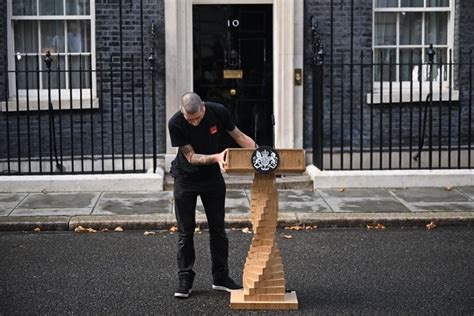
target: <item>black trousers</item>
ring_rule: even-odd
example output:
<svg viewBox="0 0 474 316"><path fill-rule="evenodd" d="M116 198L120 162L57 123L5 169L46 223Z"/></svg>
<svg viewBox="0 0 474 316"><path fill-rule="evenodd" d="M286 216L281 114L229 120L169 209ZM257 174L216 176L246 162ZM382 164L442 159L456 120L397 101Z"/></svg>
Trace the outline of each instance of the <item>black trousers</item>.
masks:
<svg viewBox="0 0 474 316"><path fill-rule="evenodd" d="M178 265L178 272L179 278L187 278L192 279L195 275L193 268L195 262L194 235L196 223L195 216L197 197L200 196L204 207L208 223L210 236L210 248L212 263L212 272L214 281L228 276L228 240L225 230L225 202L226 186L221 174L216 178L202 182L186 181L175 178L174 187L175 209L179 235L177 259Z"/></svg>

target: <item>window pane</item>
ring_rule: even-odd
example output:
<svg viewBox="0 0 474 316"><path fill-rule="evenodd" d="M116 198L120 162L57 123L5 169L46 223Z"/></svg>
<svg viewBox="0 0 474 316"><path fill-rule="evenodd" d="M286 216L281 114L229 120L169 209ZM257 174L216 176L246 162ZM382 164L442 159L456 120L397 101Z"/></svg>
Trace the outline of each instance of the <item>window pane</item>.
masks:
<svg viewBox="0 0 474 316"><path fill-rule="evenodd" d="M391 80L394 81L396 80L396 49L374 49L374 81L380 81L381 76L383 79L383 81L389 81L390 75L390 60L392 64L391 71Z"/></svg>
<svg viewBox="0 0 474 316"><path fill-rule="evenodd" d="M376 13L375 18L375 45L396 45L396 13Z"/></svg>
<svg viewBox="0 0 474 316"><path fill-rule="evenodd" d="M37 27L38 21L14 21L14 31L15 53L19 52L22 53L33 53L38 54L38 36Z"/></svg>
<svg viewBox="0 0 474 316"><path fill-rule="evenodd" d="M20 56L20 59L16 59L16 75L18 79L18 89L37 89L38 87L37 75L36 70L37 70L38 56ZM28 82L25 80L28 76Z"/></svg>
<svg viewBox="0 0 474 316"><path fill-rule="evenodd" d="M63 0L39 0L40 11L40 15L64 15L63 4Z"/></svg>
<svg viewBox="0 0 474 316"><path fill-rule="evenodd" d="M83 88L81 89L90 88L90 56L70 56L70 63L69 68L71 72L71 87L74 89ZM79 83L82 82L82 85Z"/></svg>
<svg viewBox="0 0 474 316"><path fill-rule="evenodd" d="M90 1L88 0L69 0L67 1L66 2L66 14L69 15L90 15Z"/></svg>
<svg viewBox="0 0 474 316"><path fill-rule="evenodd" d="M432 71L432 75L433 81L438 81L440 74L440 68L441 68L442 77L441 80L446 81L450 78L448 77L449 71L449 61L447 53L447 49L441 48L434 48L436 53L434 57L434 62ZM425 81L429 81L429 76L428 78L429 70L429 63L427 62L425 77ZM427 51L429 50L425 48L425 60L429 61L428 60ZM442 60L442 66L440 67L440 63ZM452 68L454 69L454 65Z"/></svg>
<svg viewBox="0 0 474 316"><path fill-rule="evenodd" d="M402 81L410 81L410 78L414 82L418 82L421 75L419 71L420 68L419 65L421 58L421 49L400 49L400 74Z"/></svg>
<svg viewBox="0 0 474 316"><path fill-rule="evenodd" d="M13 15L37 15L37 9L36 4L37 4L36 0L16 0L12 2L13 6L12 11Z"/></svg>
<svg viewBox="0 0 474 316"><path fill-rule="evenodd" d="M90 34L90 21L81 20L77 21L67 21L68 52L90 52L91 50L90 43L91 45Z"/></svg>
<svg viewBox="0 0 474 316"><path fill-rule="evenodd" d="M41 45L42 43L41 52L45 53L49 50L51 53L64 52L64 21L41 21Z"/></svg>
<svg viewBox="0 0 474 316"><path fill-rule="evenodd" d="M391 7L398 7L398 0L376 0L376 2L375 6L380 8Z"/></svg>
<svg viewBox="0 0 474 316"><path fill-rule="evenodd" d="M449 0L427 0L427 7L449 7Z"/></svg>
<svg viewBox="0 0 474 316"><path fill-rule="evenodd" d="M448 12L430 12L426 14L426 29L425 44L443 45L447 45L447 34L448 16Z"/></svg>
<svg viewBox="0 0 474 316"><path fill-rule="evenodd" d="M401 12L400 15L400 45L414 45L421 44L422 38L422 13L411 13Z"/></svg>
<svg viewBox="0 0 474 316"><path fill-rule="evenodd" d="M65 71L64 73L65 65L65 56L60 56L54 55L52 57L53 61L51 65L50 79L51 85L51 89L57 89L60 85L61 89L66 89L65 80ZM43 65L42 79L43 85L43 89L48 89L48 73L44 64ZM59 67L61 71L60 71L58 77L58 58L60 63ZM42 59L44 60L44 55Z"/></svg>
<svg viewBox="0 0 474 316"><path fill-rule="evenodd" d="M401 7L424 7L423 0L401 0Z"/></svg>

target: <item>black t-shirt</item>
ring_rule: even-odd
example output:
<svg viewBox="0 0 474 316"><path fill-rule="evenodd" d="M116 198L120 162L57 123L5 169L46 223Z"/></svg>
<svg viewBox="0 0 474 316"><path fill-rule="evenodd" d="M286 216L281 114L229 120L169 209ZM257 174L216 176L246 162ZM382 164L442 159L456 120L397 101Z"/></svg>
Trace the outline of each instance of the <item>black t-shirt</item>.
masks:
<svg viewBox="0 0 474 316"><path fill-rule="evenodd" d="M219 149L218 134L233 130L235 126L227 109L221 104L209 102L205 102L205 114L198 126L194 126L188 123L180 111L179 111L169 120L168 125L172 147L180 147L186 145L191 145L196 153L208 155L218 153ZM191 180L198 180L211 179L221 174L218 163L210 165L191 165L179 149L177 155L173 161L171 167L171 174L176 178Z"/></svg>

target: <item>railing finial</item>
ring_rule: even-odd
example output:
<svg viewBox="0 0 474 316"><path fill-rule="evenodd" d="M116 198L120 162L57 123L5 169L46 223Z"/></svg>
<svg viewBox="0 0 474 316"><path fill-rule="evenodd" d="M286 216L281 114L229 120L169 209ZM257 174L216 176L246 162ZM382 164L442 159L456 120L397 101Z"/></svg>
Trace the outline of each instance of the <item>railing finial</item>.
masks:
<svg viewBox="0 0 474 316"><path fill-rule="evenodd" d="M325 54L323 46L321 39L321 35L319 30L319 26L316 20L315 16L311 16L310 19L310 23L312 35L312 61L313 65L322 64L324 63L324 56Z"/></svg>
<svg viewBox="0 0 474 316"><path fill-rule="evenodd" d="M51 65L53 61L53 59L52 59L50 51L48 50L46 54L46 59L45 57L44 61L46 64L47 69L50 70L51 70Z"/></svg>

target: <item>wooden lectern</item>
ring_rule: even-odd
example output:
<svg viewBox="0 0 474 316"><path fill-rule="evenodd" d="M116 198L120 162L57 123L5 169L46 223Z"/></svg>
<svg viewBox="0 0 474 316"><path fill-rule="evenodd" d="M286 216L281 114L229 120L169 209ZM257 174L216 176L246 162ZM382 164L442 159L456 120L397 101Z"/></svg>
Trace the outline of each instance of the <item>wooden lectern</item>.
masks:
<svg viewBox="0 0 474 316"><path fill-rule="evenodd" d="M255 149L229 149L226 157L225 168L228 174L255 173L251 191L250 221L253 227L254 235L246 261L243 274L243 289L231 292L230 309L281 309L285 310L298 309L298 302L295 291L286 293L283 265L280 252L275 242L278 213L278 193L276 187L276 174L301 173L305 171L305 159L304 150L290 149L281 149L277 150L279 164L274 171L266 173L258 173L252 164L252 155Z"/></svg>

